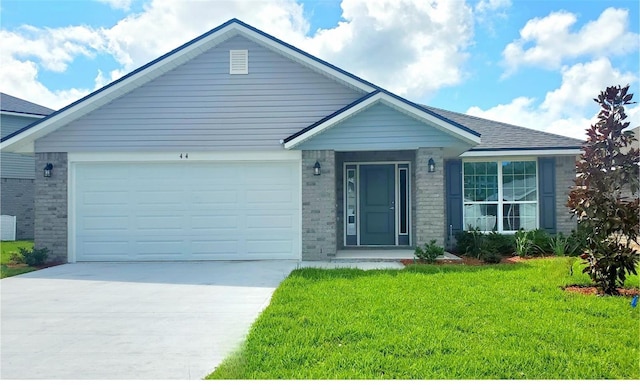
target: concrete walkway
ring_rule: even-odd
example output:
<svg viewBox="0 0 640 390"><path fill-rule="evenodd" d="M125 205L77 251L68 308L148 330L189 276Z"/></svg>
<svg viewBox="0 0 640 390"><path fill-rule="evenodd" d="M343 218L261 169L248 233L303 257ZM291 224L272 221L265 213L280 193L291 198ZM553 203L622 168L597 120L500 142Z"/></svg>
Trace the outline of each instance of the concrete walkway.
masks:
<svg viewBox="0 0 640 390"><path fill-rule="evenodd" d="M394 268L403 265L392 262L352 263L331 263L279 261L249 261L241 262L123 263L88 263L68 264L0 280L1 300L1 343L0 379L202 379L243 343L250 327L262 310L267 306L276 287L294 269L301 266L322 267Z"/></svg>

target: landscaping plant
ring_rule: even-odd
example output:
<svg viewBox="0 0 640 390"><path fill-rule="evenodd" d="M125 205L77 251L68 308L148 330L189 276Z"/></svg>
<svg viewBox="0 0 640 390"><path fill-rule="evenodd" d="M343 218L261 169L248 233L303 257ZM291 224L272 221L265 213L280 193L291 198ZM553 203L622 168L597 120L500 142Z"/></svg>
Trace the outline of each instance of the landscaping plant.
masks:
<svg viewBox="0 0 640 390"><path fill-rule="evenodd" d="M570 192L567 204L582 226L588 230L589 234L586 238L586 247L581 256L587 266L583 269L605 294L616 294L618 286L623 284L628 273L637 275L638 254L631 245L631 241L637 242L640 228L640 201L638 197L630 198L624 196L625 190L630 191L632 195L638 194L639 182L640 151L636 148L628 148L635 139L632 132L624 130L630 125L626 121L625 106L632 104L633 94L628 93L629 85L625 87L612 86L601 92L595 100L601 107L597 122L586 130L587 140L582 149L583 153L576 163L577 176Z"/></svg>
<svg viewBox="0 0 640 390"><path fill-rule="evenodd" d="M515 233L516 254L521 257L526 257L530 256L534 247L533 236L533 231L526 231L522 229Z"/></svg>
<svg viewBox="0 0 640 390"><path fill-rule="evenodd" d="M45 247L46 248L35 249L37 248L29 249L24 248L20 247L22 248L18 248L20 255L25 263L30 266L38 266L43 265L48 257L49 250Z"/></svg>
<svg viewBox="0 0 640 390"><path fill-rule="evenodd" d="M513 253L512 246L512 240L496 232L485 234L477 228L470 228L466 231L456 233L457 253L473 257L489 263L499 263L502 259L503 255L509 255Z"/></svg>
<svg viewBox="0 0 640 390"><path fill-rule="evenodd" d="M436 240L431 240L429 244L425 243L423 247L417 246L414 253L416 258L419 260L434 263L438 256L444 255L444 248L436 245Z"/></svg>

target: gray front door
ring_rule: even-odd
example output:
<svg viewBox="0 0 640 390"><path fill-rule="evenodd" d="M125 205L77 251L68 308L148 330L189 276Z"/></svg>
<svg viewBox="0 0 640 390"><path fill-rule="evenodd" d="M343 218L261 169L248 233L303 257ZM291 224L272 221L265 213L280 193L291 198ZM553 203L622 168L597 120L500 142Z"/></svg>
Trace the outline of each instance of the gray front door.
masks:
<svg viewBox="0 0 640 390"><path fill-rule="evenodd" d="M395 245L395 165L387 164L378 164L374 165L360 165L360 224L361 228L360 245Z"/></svg>

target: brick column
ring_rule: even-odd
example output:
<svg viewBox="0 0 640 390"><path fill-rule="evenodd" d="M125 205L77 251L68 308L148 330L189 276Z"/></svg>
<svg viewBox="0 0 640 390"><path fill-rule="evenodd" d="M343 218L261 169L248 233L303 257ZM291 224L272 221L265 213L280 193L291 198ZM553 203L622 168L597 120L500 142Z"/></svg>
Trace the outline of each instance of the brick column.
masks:
<svg viewBox="0 0 640 390"><path fill-rule="evenodd" d="M40 248L46 247L50 250L47 262L68 261L67 240L68 231L67 224L67 153L36 153L35 180L35 247ZM53 163L52 177L43 177L43 169L47 163Z"/></svg>
<svg viewBox="0 0 640 390"><path fill-rule="evenodd" d="M337 230L335 152L331 150L324 150L320 151L302 151L302 260L306 261L315 260L325 260L335 257L336 251L336 238ZM321 166L321 176L315 176L312 169L317 160Z"/></svg>
<svg viewBox="0 0 640 390"><path fill-rule="evenodd" d="M445 197L444 174L444 162L442 149L434 148L419 148L416 152L415 182L416 234L416 246L425 244L435 239L437 244L444 247L445 233ZM431 173L428 172L428 162L431 157L435 163L435 172Z"/></svg>

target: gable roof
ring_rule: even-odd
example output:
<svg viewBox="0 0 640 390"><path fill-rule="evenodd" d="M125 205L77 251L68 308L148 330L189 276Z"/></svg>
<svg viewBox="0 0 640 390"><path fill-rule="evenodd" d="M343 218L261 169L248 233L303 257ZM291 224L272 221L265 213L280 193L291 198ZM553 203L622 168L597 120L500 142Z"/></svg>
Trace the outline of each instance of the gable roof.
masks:
<svg viewBox="0 0 640 390"><path fill-rule="evenodd" d="M2 114L22 116L27 116L42 117L50 114L54 112L54 110L48 108L13 96L5 93L0 93L0 111Z"/></svg>
<svg viewBox="0 0 640 390"><path fill-rule="evenodd" d="M444 119L422 107L397 96L371 83L261 31L237 19L233 19L188 42L79 100L63 108L44 120L36 122L0 140L0 148L21 152L33 152L35 140L42 137L100 107L167 72L233 36L240 34L261 44L288 58L312 69L351 88L367 94L377 91L384 92L386 100L393 100L398 106L412 106L412 110L425 121L434 120L447 122L446 127L456 133L468 133L467 137L473 141L479 134L454 122Z"/></svg>
<svg viewBox="0 0 640 390"><path fill-rule="evenodd" d="M231 19L225 23L190 41L84 97L59 110L45 120L34 123L0 140L2 149L8 148L8 151L33 152L33 141L44 136L127 93L136 88L185 63L191 59L234 36L240 34L266 46L284 56L313 69L349 87L368 93L378 88L376 86L354 75L328 63L253 27L237 19Z"/></svg>
<svg viewBox="0 0 640 390"><path fill-rule="evenodd" d="M462 156L479 156L493 154L500 152L507 154L511 152L516 153L530 151L547 151L556 154L577 154L584 141L577 139L514 125L454 112L433 107L426 106L424 107L444 117L475 130L481 134L481 143L475 146Z"/></svg>
<svg viewBox="0 0 640 390"><path fill-rule="evenodd" d="M480 141L480 134L472 130L421 106L393 94L387 91L379 89L366 95L346 106L283 140L284 146L288 150L298 145L349 118L365 110L375 104L381 102L409 115L423 121L434 125L445 132L472 145L477 145Z"/></svg>
<svg viewBox="0 0 640 390"><path fill-rule="evenodd" d="M175 68L224 41L239 34L260 44L296 62L366 95L358 100L289 137L283 141L285 148L291 148L312 136L359 112L370 105L380 101L418 119L435 125L440 129L474 146L471 152L476 153L499 150L515 150L519 148L542 150L548 145L554 150L576 151L580 141L492 121L416 104L394 94L259 30L237 19L231 20L190 41L44 118L9 135L0 139L0 149L12 152L33 152L35 140L48 134ZM513 146L516 138L522 146ZM564 138L558 143L556 137Z"/></svg>

